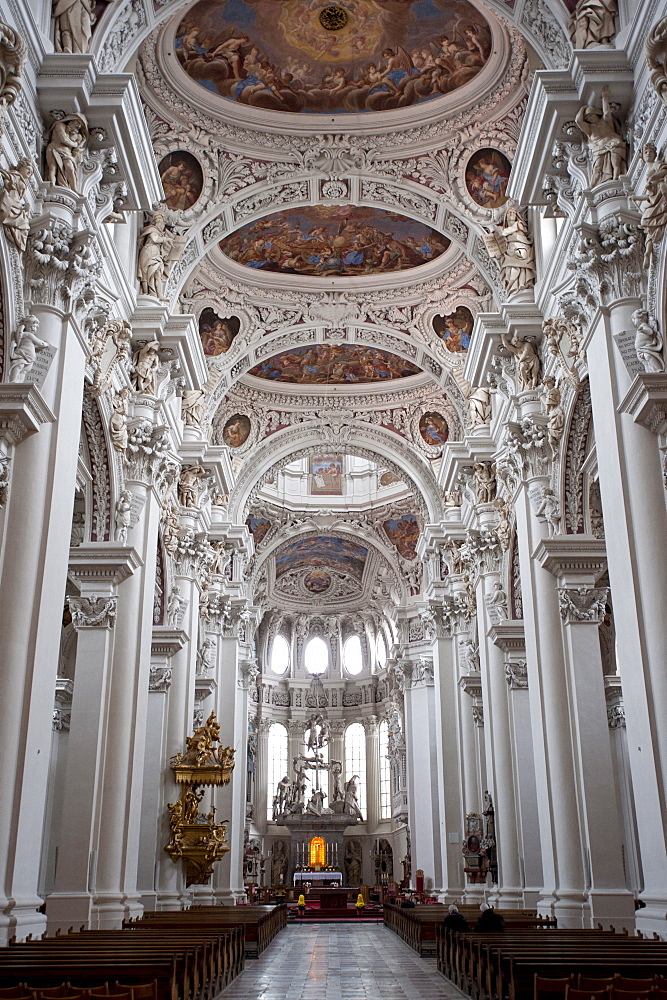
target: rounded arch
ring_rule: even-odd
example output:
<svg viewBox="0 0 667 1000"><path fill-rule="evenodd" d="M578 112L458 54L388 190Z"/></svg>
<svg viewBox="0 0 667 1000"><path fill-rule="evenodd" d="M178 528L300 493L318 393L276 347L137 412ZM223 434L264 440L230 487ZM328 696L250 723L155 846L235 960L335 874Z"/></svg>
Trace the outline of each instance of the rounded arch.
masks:
<svg viewBox="0 0 667 1000"><path fill-rule="evenodd" d="M330 424L324 426L319 422L294 426L278 431L260 445L243 467L230 498L228 509L231 520L235 523L242 523L257 492L270 476L275 465L310 455L322 449L323 443L352 455L378 461L408 483L426 523L439 522L443 516L442 500L435 477L426 457L418 454L408 442L379 426L368 426L350 419L335 427Z"/></svg>
<svg viewBox="0 0 667 1000"><path fill-rule="evenodd" d="M149 35L191 4L193 0L168 0L158 8L153 4L136 4L131 0L114 0L104 12L99 25L93 36L91 50L105 72L120 72L136 55L140 47ZM539 5L519 4L516 10L509 9L506 0L484 0L476 4L481 10L500 15L505 22L514 26L529 42L541 58L545 67L549 69L560 68L567 64L571 50L568 27L568 11L562 0L543 0ZM120 41L113 40L116 35L122 36Z"/></svg>

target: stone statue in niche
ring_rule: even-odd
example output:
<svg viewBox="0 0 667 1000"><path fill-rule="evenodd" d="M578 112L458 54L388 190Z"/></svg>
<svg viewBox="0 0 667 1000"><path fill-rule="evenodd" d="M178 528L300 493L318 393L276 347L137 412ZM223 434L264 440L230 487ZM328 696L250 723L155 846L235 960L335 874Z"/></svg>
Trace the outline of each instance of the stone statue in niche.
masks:
<svg viewBox="0 0 667 1000"><path fill-rule="evenodd" d="M37 353L48 348L48 344L36 335L39 328L39 321L36 316L28 315L19 321L14 337L14 341L10 353L10 361L8 381L12 383L25 382L35 363Z"/></svg>
<svg viewBox="0 0 667 1000"><path fill-rule="evenodd" d="M345 853L345 881L348 886L357 887L361 885L362 879L362 848L360 843L356 840L352 840L347 843Z"/></svg>
<svg viewBox="0 0 667 1000"><path fill-rule="evenodd" d="M467 395L467 400L469 424L470 428L487 424L491 421L492 413L490 393L489 390L482 387L471 387Z"/></svg>
<svg viewBox="0 0 667 1000"><path fill-rule="evenodd" d="M184 614L188 601L181 597L180 587L174 584L169 596L166 615L168 625L175 628L181 628Z"/></svg>
<svg viewBox="0 0 667 1000"><path fill-rule="evenodd" d="M652 143L647 143L642 150L642 157L647 165L646 185L644 195L633 195L633 201L644 204L639 227L645 232L645 253L643 263L645 269L649 268L653 249L663 238L667 224L667 163L662 159L657 158L656 146Z"/></svg>
<svg viewBox="0 0 667 1000"><path fill-rule="evenodd" d="M494 589L492 593L485 596L485 600L492 622L497 623L505 620L509 618L507 595L501 583L498 581L494 583Z"/></svg>
<svg viewBox="0 0 667 1000"><path fill-rule="evenodd" d="M577 50L601 46L611 46L616 33L616 16L618 12L617 0L578 0L571 19L570 30L573 48Z"/></svg>
<svg viewBox="0 0 667 1000"><path fill-rule="evenodd" d="M181 506L187 508L198 508L198 494L201 479L207 474L201 466L194 465L183 467L178 484L178 496Z"/></svg>
<svg viewBox="0 0 667 1000"><path fill-rule="evenodd" d="M509 511L507 501L501 497L496 497L494 503L497 513L497 522L495 530L503 552L508 551L510 540L510 530Z"/></svg>
<svg viewBox="0 0 667 1000"><path fill-rule="evenodd" d="M575 121L578 127L585 136L591 163L591 187L616 179L627 172L627 145L622 136L620 127L614 118L609 100L609 88L605 85L601 90L602 104L601 110L593 106L582 107L577 114Z"/></svg>
<svg viewBox="0 0 667 1000"><path fill-rule="evenodd" d="M210 637L205 639L200 648L197 655L197 674L204 676L208 676L210 671L214 671L216 664L216 642Z"/></svg>
<svg viewBox="0 0 667 1000"><path fill-rule="evenodd" d="M112 443L115 449L124 457L126 453L128 442L128 430L127 426L128 410L128 402L131 390L125 386L120 392L115 395L112 401L113 412L110 418L109 425L109 431Z"/></svg>
<svg viewBox="0 0 667 1000"><path fill-rule="evenodd" d="M496 224L492 230L484 234L484 242L490 256L500 262L501 279L509 296L529 289L534 284L536 272L533 242L528 232L528 226L520 211L510 203L505 210L500 225Z"/></svg>
<svg viewBox="0 0 667 1000"><path fill-rule="evenodd" d="M476 499L479 504L491 503L495 499L497 486L495 475L496 467L495 463L487 462L478 462L474 464L473 469L475 484Z"/></svg>
<svg viewBox="0 0 667 1000"><path fill-rule="evenodd" d="M159 342L154 340L147 343L135 352L133 359L132 379L137 392L150 396L156 396L156 375L160 364L159 355Z"/></svg>
<svg viewBox="0 0 667 1000"><path fill-rule="evenodd" d="M557 453L559 443L564 433L565 421L565 415L561 403L561 392L557 386L554 376L548 374L543 381L544 389L541 398L548 421L547 427L550 445L554 458Z"/></svg>
<svg viewBox="0 0 667 1000"><path fill-rule="evenodd" d="M274 843L272 851L271 868L271 880L273 885L280 885L285 883L286 876L287 872L288 862L285 850L285 844L281 839Z"/></svg>
<svg viewBox="0 0 667 1000"><path fill-rule="evenodd" d="M70 114L54 122L51 128L49 140L46 150L47 181L53 185L67 188L79 194L79 171L89 139L88 123L83 115Z"/></svg>
<svg viewBox="0 0 667 1000"><path fill-rule="evenodd" d="M130 491L125 490L120 493L115 506L115 540L124 546L127 542L128 536L128 532L131 526L132 495Z"/></svg>
<svg viewBox="0 0 667 1000"><path fill-rule="evenodd" d="M0 221L7 237L22 254L26 249L29 227L30 207L26 199L27 185L33 173L33 166L30 159L23 157L18 162L15 167L5 170L0 168L0 178L2 185L0 192Z"/></svg>
<svg viewBox="0 0 667 1000"><path fill-rule="evenodd" d="M540 383L540 360L535 345L527 339L522 339L516 332L510 342L503 331L501 335L503 345L507 351L514 355L516 359L519 391L535 390Z"/></svg>
<svg viewBox="0 0 667 1000"><path fill-rule="evenodd" d="M665 372L665 363L663 353L663 338L655 318L649 316L647 310L639 309L632 313L632 322L636 329L635 344L635 351L646 372Z"/></svg>
<svg viewBox="0 0 667 1000"><path fill-rule="evenodd" d="M95 0L54 0L53 9L53 15L55 23L54 44L56 52L67 53L88 53L92 36L92 28L96 18L94 11L95 5Z"/></svg>
<svg viewBox="0 0 667 1000"><path fill-rule="evenodd" d="M165 287L171 264L179 258L186 240L185 236L178 235L168 230L166 214L157 208L150 223L146 225L139 236L139 253L137 270L141 294L154 296L159 299L164 299Z"/></svg>

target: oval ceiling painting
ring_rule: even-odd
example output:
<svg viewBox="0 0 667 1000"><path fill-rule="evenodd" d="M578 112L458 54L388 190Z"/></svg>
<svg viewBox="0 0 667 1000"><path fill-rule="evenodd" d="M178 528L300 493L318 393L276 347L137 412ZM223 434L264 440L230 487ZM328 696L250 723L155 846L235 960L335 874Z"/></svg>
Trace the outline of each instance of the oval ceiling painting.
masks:
<svg viewBox="0 0 667 1000"><path fill-rule="evenodd" d="M177 28L176 53L184 72L203 87L226 100L258 108L297 113L356 113L408 107L453 92L473 79L485 65L491 50L491 29L482 14L467 0L224 0L222 0L202 0L189 10Z"/></svg>
<svg viewBox="0 0 667 1000"><path fill-rule="evenodd" d="M436 315L433 319L433 327L435 332L445 343L448 350L454 353L458 353L469 348L474 321L471 311L466 306L459 306L453 313L446 315Z"/></svg>
<svg viewBox="0 0 667 1000"><path fill-rule="evenodd" d="M223 441L228 447L233 448L242 446L248 438L251 430L251 422L247 415L239 414L234 414L225 424L222 435Z"/></svg>
<svg viewBox="0 0 667 1000"><path fill-rule="evenodd" d="M466 167L465 179L468 192L472 199L480 206L487 209L495 209L502 206L508 200L506 192L509 181L511 169L511 163L504 154L497 150L491 149L482 149L475 153L470 159Z"/></svg>
<svg viewBox="0 0 667 1000"><path fill-rule="evenodd" d="M450 245L450 240L421 223L383 209L319 205L287 210L247 224L220 242L220 249L231 259L252 269L289 274L324 277L373 275L405 270L419 266L442 255Z"/></svg>
<svg viewBox="0 0 667 1000"><path fill-rule="evenodd" d="M317 594L323 593L327 591L331 585L331 576L325 569L315 568L308 571L304 577L304 585L306 589L312 593Z"/></svg>
<svg viewBox="0 0 667 1000"><path fill-rule="evenodd" d="M234 316L225 318L218 316L211 307L206 307L199 316L199 332L204 352L207 357L215 357L229 350L240 328L240 319Z"/></svg>
<svg viewBox="0 0 667 1000"><path fill-rule="evenodd" d="M378 349L353 345L320 345L297 347L272 357L260 363L250 370L250 375L269 380L307 385L312 384L350 384L387 381L406 377L420 373L421 369L397 356Z"/></svg>
<svg viewBox="0 0 667 1000"><path fill-rule="evenodd" d="M428 412L423 414L419 422L419 431L426 444L435 447L445 444L448 439L449 431L447 423L442 415L436 412Z"/></svg>
<svg viewBox="0 0 667 1000"><path fill-rule="evenodd" d="M197 201L202 191L203 185L203 174L201 166L197 159L187 151L180 150L169 153L161 161L159 165L159 171L165 195L165 200L168 208L174 211L184 211L192 207Z"/></svg>

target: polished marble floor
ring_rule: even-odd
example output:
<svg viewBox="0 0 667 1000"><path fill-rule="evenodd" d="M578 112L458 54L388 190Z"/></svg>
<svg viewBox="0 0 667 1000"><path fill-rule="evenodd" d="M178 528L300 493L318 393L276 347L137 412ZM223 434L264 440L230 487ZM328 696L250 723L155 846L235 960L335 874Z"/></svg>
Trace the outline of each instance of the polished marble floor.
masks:
<svg viewBox="0 0 667 1000"><path fill-rule="evenodd" d="M436 971L435 959L422 959L393 933L382 925L313 924L306 926L289 926L279 934L258 960L247 959L245 970L222 994L223 1000L459 1000L464 996Z"/></svg>

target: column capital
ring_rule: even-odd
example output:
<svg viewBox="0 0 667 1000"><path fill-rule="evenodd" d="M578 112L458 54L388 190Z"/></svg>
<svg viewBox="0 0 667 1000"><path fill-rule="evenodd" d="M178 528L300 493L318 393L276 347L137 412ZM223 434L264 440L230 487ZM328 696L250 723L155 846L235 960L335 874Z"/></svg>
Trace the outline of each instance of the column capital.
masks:
<svg viewBox="0 0 667 1000"><path fill-rule="evenodd" d="M361 719L361 722L364 728L367 737L377 737L379 730L379 722L377 716L368 716Z"/></svg>
<svg viewBox="0 0 667 1000"><path fill-rule="evenodd" d="M76 597L68 596L67 601L72 617L73 626L77 632L82 629L103 628L110 629L114 627L116 619L118 598L114 596L97 597L93 594L89 597Z"/></svg>
<svg viewBox="0 0 667 1000"><path fill-rule="evenodd" d="M604 679L605 687L605 695L607 706L607 717L609 728L613 729L626 728L626 722L621 679L618 675L606 675Z"/></svg>
<svg viewBox="0 0 667 1000"><path fill-rule="evenodd" d="M604 618L608 592L608 588L590 588L583 586L575 588L558 588L559 607L562 620L566 625L586 623L599 625Z"/></svg>
<svg viewBox="0 0 667 1000"><path fill-rule="evenodd" d="M592 588L604 571L607 563L605 540L591 536L577 535L561 535L541 540L533 553L533 558L545 569L554 575L563 587L583 586Z"/></svg>
<svg viewBox="0 0 667 1000"><path fill-rule="evenodd" d="M154 656L164 656L169 658L182 649L189 640L188 633L181 629L175 629L169 626L154 626L152 632L151 654Z"/></svg>
<svg viewBox="0 0 667 1000"><path fill-rule="evenodd" d="M464 692L472 698L480 699L482 696L482 688L481 673L477 671L462 676L459 680L459 685Z"/></svg>
<svg viewBox="0 0 667 1000"><path fill-rule="evenodd" d="M644 426L657 435L667 435L667 372L644 372L636 375L627 393L619 405L619 410L632 416L635 422Z"/></svg>
<svg viewBox="0 0 667 1000"><path fill-rule="evenodd" d="M100 542L96 543L85 543L70 549L69 565L71 573L83 585L88 587L101 584L111 587L119 584L133 574L143 563L136 549L111 542Z"/></svg>
<svg viewBox="0 0 667 1000"><path fill-rule="evenodd" d="M17 445L28 435L38 431L43 424L54 422L56 418L42 397L38 388L33 383L6 383L0 385L0 439L10 445Z"/></svg>

